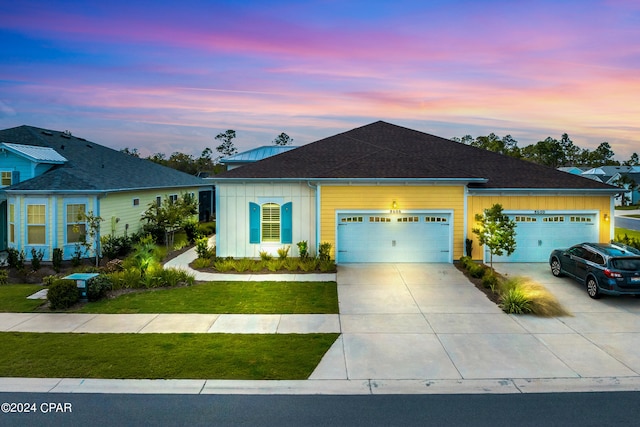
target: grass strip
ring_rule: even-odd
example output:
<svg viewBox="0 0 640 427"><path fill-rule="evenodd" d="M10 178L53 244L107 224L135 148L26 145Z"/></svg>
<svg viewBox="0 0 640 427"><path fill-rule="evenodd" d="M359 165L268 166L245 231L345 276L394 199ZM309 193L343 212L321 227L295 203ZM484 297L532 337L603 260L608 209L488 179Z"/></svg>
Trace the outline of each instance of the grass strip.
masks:
<svg viewBox="0 0 640 427"><path fill-rule="evenodd" d="M6 332L0 334L1 349L0 354L0 377L81 378L146 379L234 379L245 380L284 379L307 379L339 334L281 334L275 335L195 334L71 334L49 333L18 333Z"/></svg>
<svg viewBox="0 0 640 427"><path fill-rule="evenodd" d="M338 313L337 287L335 282L209 282L187 287L154 290L125 294L113 299L108 299L86 304L79 311L85 313L195 313L207 314L211 313L258 314L333 314Z"/></svg>
<svg viewBox="0 0 640 427"><path fill-rule="evenodd" d="M0 285L0 312L29 312L34 310L45 302L44 300L32 300L26 298L44 288L40 285L20 284Z"/></svg>

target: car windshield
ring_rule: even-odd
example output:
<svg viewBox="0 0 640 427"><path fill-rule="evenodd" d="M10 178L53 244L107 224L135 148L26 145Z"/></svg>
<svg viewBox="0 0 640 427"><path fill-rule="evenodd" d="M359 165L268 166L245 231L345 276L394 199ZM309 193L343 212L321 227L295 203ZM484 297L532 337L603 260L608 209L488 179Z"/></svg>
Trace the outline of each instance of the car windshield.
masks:
<svg viewBox="0 0 640 427"><path fill-rule="evenodd" d="M611 262L612 267L619 270L634 271L640 271L640 258L613 258Z"/></svg>

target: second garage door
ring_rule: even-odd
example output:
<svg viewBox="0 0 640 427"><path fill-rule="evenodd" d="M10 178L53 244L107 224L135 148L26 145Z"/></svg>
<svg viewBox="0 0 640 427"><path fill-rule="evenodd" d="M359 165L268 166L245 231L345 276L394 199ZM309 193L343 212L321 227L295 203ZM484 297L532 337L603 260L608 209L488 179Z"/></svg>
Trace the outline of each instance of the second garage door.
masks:
<svg viewBox="0 0 640 427"><path fill-rule="evenodd" d="M347 213L338 215L337 240L337 263L411 262L451 262L451 215L439 213L435 214L426 212L406 214L377 214Z"/></svg>
<svg viewBox="0 0 640 427"><path fill-rule="evenodd" d="M516 222L516 238L517 246L515 252L510 256L494 256L494 262L547 262L552 250L558 248L567 248L578 243L592 241L598 241L598 230L595 214L538 214L534 215L518 214L509 214L510 218ZM485 260L489 260L489 251L485 249Z"/></svg>

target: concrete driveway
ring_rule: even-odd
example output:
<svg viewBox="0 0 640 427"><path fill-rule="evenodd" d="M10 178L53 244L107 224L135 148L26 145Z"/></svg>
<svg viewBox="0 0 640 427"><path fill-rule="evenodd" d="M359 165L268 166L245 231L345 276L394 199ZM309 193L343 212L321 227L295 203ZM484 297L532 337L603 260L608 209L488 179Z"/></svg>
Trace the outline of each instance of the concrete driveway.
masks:
<svg viewBox="0 0 640 427"><path fill-rule="evenodd" d="M637 377L640 371L640 357L636 350L640 345L640 299L614 298L592 301L583 289L568 279L553 278L545 264L497 264L498 271L507 274L531 276L549 288L574 315L573 317L547 318L508 315L504 313L470 282L451 264L350 264L339 266L337 278L342 335L327 353L310 379L390 380L395 379L440 380L530 378Z"/></svg>

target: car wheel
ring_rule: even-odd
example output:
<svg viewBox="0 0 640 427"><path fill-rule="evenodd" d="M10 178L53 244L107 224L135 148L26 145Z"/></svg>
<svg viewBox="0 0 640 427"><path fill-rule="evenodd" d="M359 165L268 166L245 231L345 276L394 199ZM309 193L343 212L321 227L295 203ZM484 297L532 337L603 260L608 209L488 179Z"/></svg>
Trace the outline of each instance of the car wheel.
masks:
<svg viewBox="0 0 640 427"><path fill-rule="evenodd" d="M554 276L559 277L562 275L561 269L561 265L560 261L556 258L553 258L551 262L551 271Z"/></svg>
<svg viewBox="0 0 640 427"><path fill-rule="evenodd" d="M600 299L601 295L598 288L597 282L595 278L591 276L587 278L586 285L588 294L591 298L596 299Z"/></svg>

